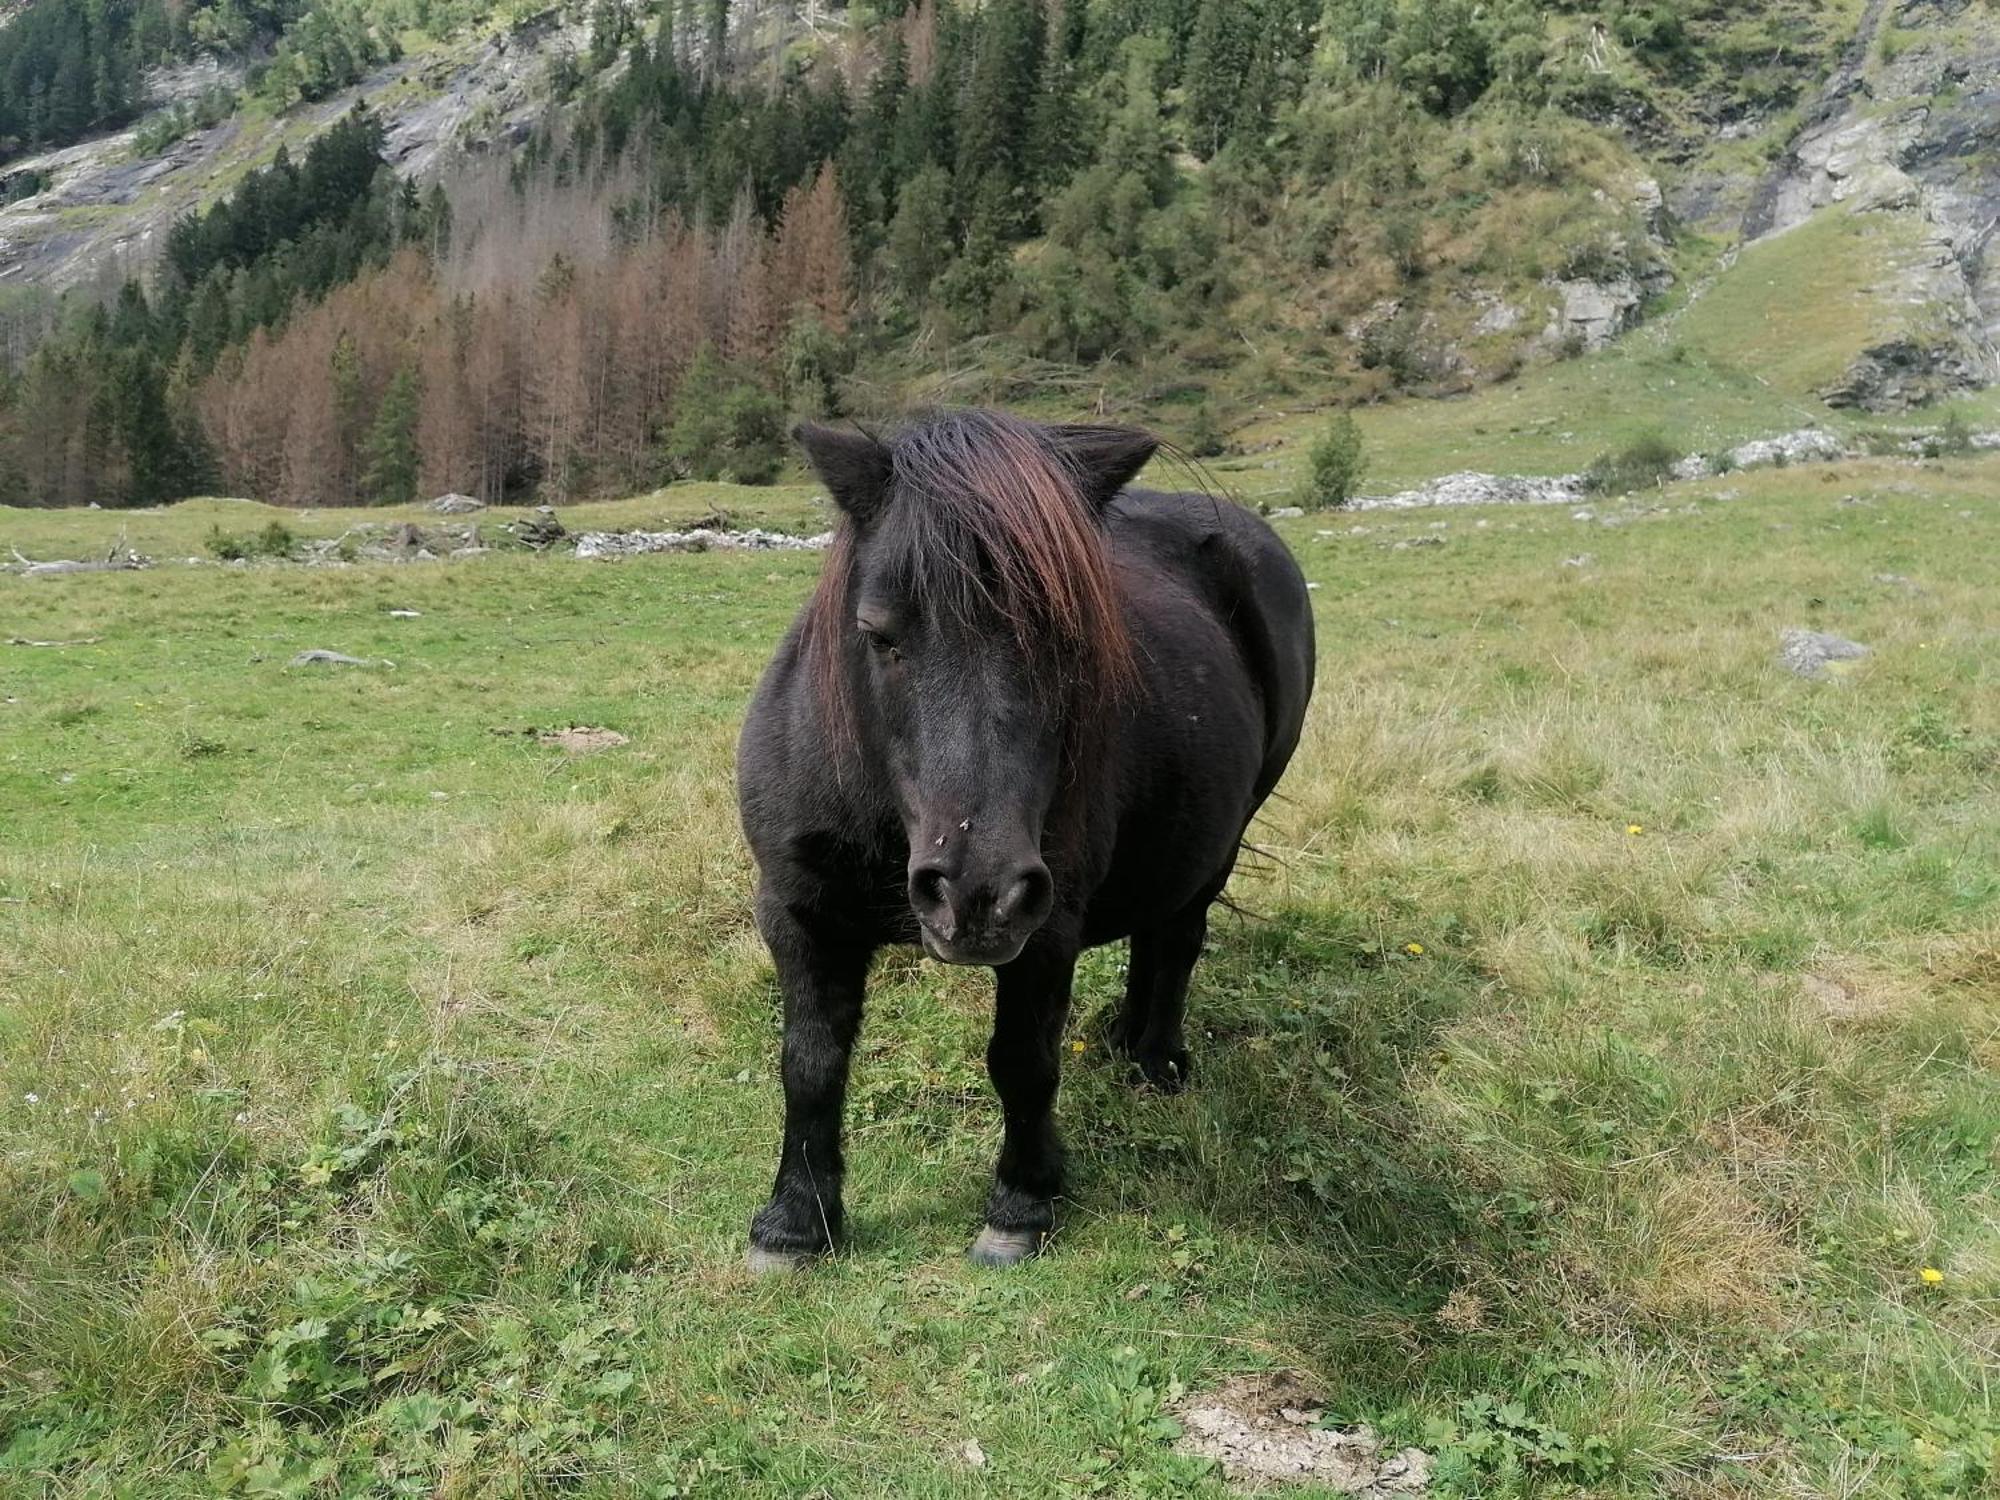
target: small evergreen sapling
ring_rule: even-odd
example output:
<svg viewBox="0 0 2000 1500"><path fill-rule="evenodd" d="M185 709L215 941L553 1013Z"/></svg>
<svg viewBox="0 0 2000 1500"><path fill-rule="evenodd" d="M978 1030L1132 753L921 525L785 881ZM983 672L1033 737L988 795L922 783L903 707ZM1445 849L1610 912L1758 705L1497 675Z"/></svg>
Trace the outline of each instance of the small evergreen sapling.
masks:
<svg viewBox="0 0 2000 1500"><path fill-rule="evenodd" d="M1328 424L1309 452L1309 471L1302 504L1308 510L1337 508L1346 504L1357 493L1366 465L1363 441L1358 425L1350 412L1342 411Z"/></svg>

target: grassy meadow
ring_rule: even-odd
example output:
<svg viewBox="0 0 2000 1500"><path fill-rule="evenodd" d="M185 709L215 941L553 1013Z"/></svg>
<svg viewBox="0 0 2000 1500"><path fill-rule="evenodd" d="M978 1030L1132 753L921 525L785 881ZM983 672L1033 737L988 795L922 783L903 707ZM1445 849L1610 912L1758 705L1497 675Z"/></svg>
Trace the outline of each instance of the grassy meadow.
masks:
<svg viewBox="0 0 2000 1500"><path fill-rule="evenodd" d="M981 1061L991 981L894 953L880 961L850 1100L850 1248L796 1280L753 1281L741 1270L746 1224L775 1166L777 1003L732 810L732 740L749 687L819 564L814 555L679 554L600 564L510 551L453 564L205 567L0 582L0 641L0 673L0 1494L26 1496L1217 1495L1221 1479L1171 1446L1170 1402L1246 1369L1298 1367L1328 1394L1330 1414L1433 1452L1439 1496L1975 1496L2000 1483L1994 1391L2000 1287L2000 462L1866 463L1738 475L1594 507L1314 516L1279 523L1315 583L1323 666L1306 741L1234 893L1255 916L1217 920L1190 1006L1195 1088L1174 1099L1130 1090L1099 1039L1122 982L1117 948L1085 960L1062 1095L1077 1183L1052 1254L1010 1274L967 1266L999 1125ZM116 536L168 558L278 513L207 502L156 514L0 512L0 550L77 557ZM739 521L812 521L806 490L717 497L688 488L603 509L621 525L689 519L722 502ZM1874 649L1839 681L1802 682L1774 662L1786 626L1829 628ZM628 745L570 756L521 731L577 724L617 728ZM377 661L357 670L289 666L315 646Z"/></svg>

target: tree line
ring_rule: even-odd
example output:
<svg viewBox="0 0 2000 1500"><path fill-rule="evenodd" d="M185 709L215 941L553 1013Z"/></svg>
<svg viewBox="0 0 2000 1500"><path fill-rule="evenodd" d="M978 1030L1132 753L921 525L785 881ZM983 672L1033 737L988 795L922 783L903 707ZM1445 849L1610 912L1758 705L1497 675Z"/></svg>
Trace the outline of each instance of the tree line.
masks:
<svg viewBox="0 0 2000 1500"><path fill-rule="evenodd" d="M1507 0L894 0L808 49L752 0L664 0L643 33L623 8L600 14L573 104L499 166L463 165L422 192L382 166L380 129L365 111L244 183L227 202L174 226L153 283L71 316L0 388L0 500L142 502L213 486L299 503L355 503L454 487L488 497L623 490L691 472L766 475L781 408L834 409L857 366L892 387L974 340L1057 366L1173 363L1202 372L1261 357L1245 328L1311 349L1379 303L1340 375L1356 392L1439 378L1421 345L1427 289L1451 273L1516 279L1627 268L1644 240L1623 200L1601 191L1629 159L1590 118L1595 75L1552 23L1565 9ZM1675 66L1677 0L1618 10L1635 52Z"/></svg>

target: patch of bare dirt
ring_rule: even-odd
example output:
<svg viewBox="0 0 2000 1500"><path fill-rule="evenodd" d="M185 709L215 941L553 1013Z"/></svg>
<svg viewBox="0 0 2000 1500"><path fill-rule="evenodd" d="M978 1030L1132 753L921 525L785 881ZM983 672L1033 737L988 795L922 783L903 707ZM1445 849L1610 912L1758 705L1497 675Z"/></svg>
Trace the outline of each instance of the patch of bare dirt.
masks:
<svg viewBox="0 0 2000 1500"><path fill-rule="evenodd" d="M1364 1426L1344 1429L1320 1427L1324 1404L1296 1371L1240 1374L1212 1392L1189 1395L1172 1410L1184 1431L1177 1445L1183 1451L1218 1461L1229 1482L1248 1490L1307 1483L1371 1500L1427 1493L1431 1459L1415 1447L1386 1453L1374 1431Z"/></svg>
<svg viewBox="0 0 2000 1500"><path fill-rule="evenodd" d="M564 728L539 732L536 737L541 744L560 748L571 754L590 753L629 744L629 738L620 732L601 726L569 726Z"/></svg>
<svg viewBox="0 0 2000 1500"><path fill-rule="evenodd" d="M1910 983L1860 968L1823 968L1800 976L1801 993L1819 1016L1834 1024L1859 1025L1905 1013L1922 998Z"/></svg>

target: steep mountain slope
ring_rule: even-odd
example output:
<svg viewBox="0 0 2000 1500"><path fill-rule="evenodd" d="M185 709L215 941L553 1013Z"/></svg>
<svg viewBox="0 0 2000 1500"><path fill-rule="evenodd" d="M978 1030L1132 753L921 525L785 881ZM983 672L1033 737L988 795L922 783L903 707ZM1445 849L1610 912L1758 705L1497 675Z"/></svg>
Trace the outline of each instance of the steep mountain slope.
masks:
<svg viewBox="0 0 2000 1500"><path fill-rule="evenodd" d="M154 120L193 90L217 82L241 82L242 67L215 63L149 74L149 92L162 106L125 130L0 165L0 287L32 287L59 293L108 271L119 276L146 270L175 217L218 200L250 170L268 163L281 145L294 150L364 100L386 126L385 158L400 171L423 175L452 149L507 149L523 140L549 100L550 69L582 51L589 27L548 10L522 21L419 49L370 73L361 83L276 116L248 106L209 128L193 131L149 156L141 145ZM14 191L35 188L9 203Z"/></svg>

